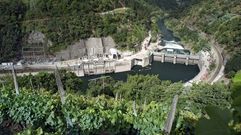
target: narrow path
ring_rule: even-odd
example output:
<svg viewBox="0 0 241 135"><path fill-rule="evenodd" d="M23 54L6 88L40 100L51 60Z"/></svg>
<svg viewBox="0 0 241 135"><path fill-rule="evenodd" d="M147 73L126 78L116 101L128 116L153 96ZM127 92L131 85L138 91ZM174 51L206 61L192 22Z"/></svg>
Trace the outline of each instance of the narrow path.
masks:
<svg viewBox="0 0 241 135"><path fill-rule="evenodd" d="M118 13L123 13L131 8L124 7L122 8L117 8L110 11L106 11L106 12L99 13L100 15L104 15Z"/></svg>
<svg viewBox="0 0 241 135"><path fill-rule="evenodd" d="M221 50L220 50L218 45L214 44L213 43L213 48L215 51L217 55L218 56L216 62L218 63L216 65L218 66L216 67L213 75L209 78L208 82L213 83L221 72L223 70L221 70L224 65L224 60L221 53Z"/></svg>

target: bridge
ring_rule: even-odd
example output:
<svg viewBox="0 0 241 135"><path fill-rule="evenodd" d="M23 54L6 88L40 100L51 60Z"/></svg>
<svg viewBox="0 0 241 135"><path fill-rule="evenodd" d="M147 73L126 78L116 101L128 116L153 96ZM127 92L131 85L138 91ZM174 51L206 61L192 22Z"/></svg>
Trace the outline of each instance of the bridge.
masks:
<svg viewBox="0 0 241 135"><path fill-rule="evenodd" d="M163 63L166 62L170 62L174 64L180 63L178 64L193 65L198 65L201 70L202 64L201 59L201 55L192 55L176 54L170 54L158 52L152 52L154 62L155 61L159 61Z"/></svg>

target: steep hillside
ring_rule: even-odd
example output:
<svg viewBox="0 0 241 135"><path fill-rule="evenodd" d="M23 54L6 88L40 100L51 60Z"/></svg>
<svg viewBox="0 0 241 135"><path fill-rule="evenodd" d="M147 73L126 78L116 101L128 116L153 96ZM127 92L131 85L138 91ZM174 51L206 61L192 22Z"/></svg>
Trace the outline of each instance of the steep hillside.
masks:
<svg viewBox="0 0 241 135"><path fill-rule="evenodd" d="M211 39L215 39L217 43L219 43L221 47L224 47L226 52L231 55L231 59L227 64L226 73L235 72L241 69L241 62L236 61L241 61L241 55L237 55L241 53L241 45L240 47L241 41L241 7L240 0L234 0L230 1L224 0L204 0L193 5L192 7L185 10L179 14L172 14L170 18L165 23L185 42L191 44L192 48L197 51L209 46L208 41ZM204 38L203 34L207 34L208 38ZM231 62L235 60L236 62Z"/></svg>
<svg viewBox="0 0 241 135"><path fill-rule="evenodd" d="M81 1L73 0L69 1L65 0L58 1L52 0L26 0L25 3L27 7L27 12L23 21L22 26L26 34L34 30L43 32L54 44L52 48L53 51L60 48L60 47L64 47L82 38L95 37L107 36L109 35L113 36L115 40L118 44L120 49L133 49L134 45L141 42L144 38L147 33L148 29L150 25L150 15L151 9L142 3L138 1L134 1L108 0L87 0ZM122 10L122 12L110 12L120 8L125 8L126 6L126 10Z"/></svg>
<svg viewBox="0 0 241 135"><path fill-rule="evenodd" d="M42 32L48 40L52 42L52 45L49 49L50 52L54 52L64 48L81 39L92 37L112 36L117 44L119 49L126 49L133 50L135 45L140 43L148 33L149 28L153 30L154 34L157 34L156 16L160 13L148 3L143 0L86 0L81 1L75 0L62 0L58 1L54 0L21 0L23 1L15 0L12 1L8 0L4 0L0 2L1 14L3 9L4 11L0 16L1 20L8 18L18 18L12 21L9 19L1 24L1 31L6 31L1 33L2 37L6 36L8 31L12 31L9 25L15 23L19 28L15 27L13 31L19 34L18 39L11 38L5 39L12 42L18 42L19 46L27 44L26 40L29 34L34 31L37 32ZM7 51L7 54L11 54L15 47L11 49L10 44L6 44L6 40L1 40L0 42L2 51ZM13 55L5 55L1 61L7 61L16 56L14 53ZM13 10L21 13L12 14ZM8 51L3 48L8 48L10 49ZM17 37L13 33L12 36ZM21 31L20 33L16 31ZM18 3L20 4L13 4Z"/></svg>

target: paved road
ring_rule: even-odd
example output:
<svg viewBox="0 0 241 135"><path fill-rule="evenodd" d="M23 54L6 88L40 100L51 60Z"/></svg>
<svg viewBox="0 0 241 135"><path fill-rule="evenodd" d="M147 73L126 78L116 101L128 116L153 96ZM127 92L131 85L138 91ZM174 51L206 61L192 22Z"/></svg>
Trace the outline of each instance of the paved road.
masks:
<svg viewBox="0 0 241 135"><path fill-rule="evenodd" d="M219 75L224 73L223 72L222 67L224 67L224 59L222 55L222 50L218 43L215 40L212 36L208 35L205 33L199 30L198 30L200 34L201 37L205 39L208 39L210 44L211 44L211 50L214 54L214 56L216 60L216 67L212 73L211 72L209 79L208 77L207 82L212 84L213 83L215 82L213 81L218 81L218 79L217 78L221 76Z"/></svg>
<svg viewBox="0 0 241 135"><path fill-rule="evenodd" d="M213 37L210 37L205 33L194 28L191 28L199 31L201 37L205 38L206 39L210 39L211 49L214 54L214 56L216 60L216 67L209 77L209 78L206 79L207 82L213 84L213 83L218 81L224 74L223 72L224 70L224 59L222 55L222 50L218 43L217 44ZM192 85L193 82L198 83L203 80L202 77L205 77L207 74L210 62L209 63L208 59L204 53L203 60L204 58L203 67L200 72L195 78L191 80L187 83L186 82L185 86L189 86Z"/></svg>
<svg viewBox="0 0 241 135"><path fill-rule="evenodd" d="M209 83L214 83L212 82L217 81L217 79L215 78L219 77L220 74L224 74L223 73L222 67L224 66L224 59L222 55L222 50L218 43L215 41L213 37L209 37L207 34L202 32L201 35L205 36L203 37L207 39L211 39L210 44L211 42L211 49L213 52L216 59L216 67L212 73L208 80Z"/></svg>
<svg viewBox="0 0 241 135"><path fill-rule="evenodd" d="M217 60L217 64L213 75L209 78L208 82L213 83L220 74L223 74L222 72L224 71L222 70L221 70L224 65L224 60L222 56L222 52L220 48L219 50L219 46L215 44L213 44L213 49L215 50L217 57L218 55Z"/></svg>

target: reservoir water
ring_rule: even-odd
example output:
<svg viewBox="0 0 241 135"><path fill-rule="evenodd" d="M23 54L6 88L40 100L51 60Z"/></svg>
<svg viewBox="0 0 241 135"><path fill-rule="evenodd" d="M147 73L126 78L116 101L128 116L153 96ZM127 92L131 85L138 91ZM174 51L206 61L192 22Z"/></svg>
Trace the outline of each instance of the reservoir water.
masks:
<svg viewBox="0 0 241 135"><path fill-rule="evenodd" d="M87 88L89 80L90 80L105 76L109 76L116 80L121 81L126 81L129 74L130 75L135 75L139 74L144 75L158 75L159 79L162 80L169 80L173 82L180 82L178 81L186 82L189 80L190 80L196 76L199 72L199 69L197 65L191 65L187 66L183 64L178 64L166 63L156 62L154 61L151 65L143 68L139 66L135 66L131 71L119 73L114 73L103 75L98 75L82 77L84 88Z"/></svg>
<svg viewBox="0 0 241 135"><path fill-rule="evenodd" d="M82 77L85 87L89 86L88 85L89 80L95 79L104 76L109 76L115 79L116 80L122 81L126 81L129 74L130 75L134 75L138 74L147 75L158 75L159 79L162 80L169 80L173 82L180 82L178 81L186 82L189 80L190 80L196 76L199 72L199 69L197 65L190 65L186 66L185 64L177 64L167 63L155 62L155 61L149 66L145 67L135 66L131 71L119 73L115 73L103 75L97 75ZM176 37L174 36L171 30L167 29L165 25L163 20L160 20L158 23L160 30L162 33L163 39L169 41L181 41Z"/></svg>

